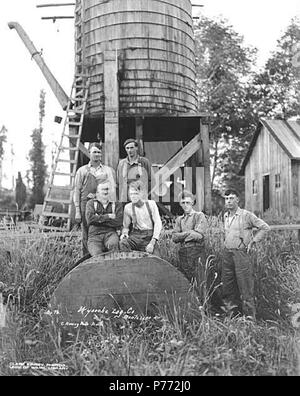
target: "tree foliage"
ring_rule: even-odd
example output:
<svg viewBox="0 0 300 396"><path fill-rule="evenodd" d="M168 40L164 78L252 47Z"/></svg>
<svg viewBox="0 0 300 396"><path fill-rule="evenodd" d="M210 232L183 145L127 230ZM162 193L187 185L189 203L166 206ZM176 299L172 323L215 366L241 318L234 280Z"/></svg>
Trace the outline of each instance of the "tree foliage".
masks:
<svg viewBox="0 0 300 396"><path fill-rule="evenodd" d="M32 193L30 199L30 207L34 207L36 203L37 204L42 204L44 199L44 190L47 168L45 163L44 146L42 140L43 125L43 121L45 114L45 91L41 90L40 94L39 111L39 128L33 130L31 137L32 141L32 148L29 153L29 158L31 165L31 177L33 186L32 189Z"/></svg>
<svg viewBox="0 0 300 396"><path fill-rule="evenodd" d="M291 117L300 116L300 78L299 69L294 66L293 60L297 48L300 44L300 19L294 18L282 36L277 42L277 47L265 65L262 71L255 76L252 87L251 95L251 99L255 104L258 117L281 118L287 119Z"/></svg>
<svg viewBox="0 0 300 396"><path fill-rule="evenodd" d="M213 187L221 190L230 185L243 185L243 180L238 177L239 167L257 120L253 117L252 104L249 100L248 88L253 74L253 68L256 58L256 50L245 45L241 36L224 20L213 20L202 16L196 31L197 80L200 109L208 112L212 115L211 136L211 148L213 169L212 176Z"/></svg>
<svg viewBox="0 0 300 396"><path fill-rule="evenodd" d="M200 111L207 111L212 115L211 132L212 181L214 190L220 191L229 186L234 187L244 193L244 179L238 175L241 163L245 156L260 118L264 117L275 118L282 118L299 117L300 107L300 67L295 67L295 52L300 50L300 23L298 19L293 19L278 42L277 46L261 71L256 68L256 54L257 50L245 45L243 37L236 33L226 20L202 17L196 30L197 80Z"/></svg>
<svg viewBox="0 0 300 396"><path fill-rule="evenodd" d="M4 144L7 140L7 130L5 126L3 125L0 131L0 162L3 158L4 156Z"/></svg>

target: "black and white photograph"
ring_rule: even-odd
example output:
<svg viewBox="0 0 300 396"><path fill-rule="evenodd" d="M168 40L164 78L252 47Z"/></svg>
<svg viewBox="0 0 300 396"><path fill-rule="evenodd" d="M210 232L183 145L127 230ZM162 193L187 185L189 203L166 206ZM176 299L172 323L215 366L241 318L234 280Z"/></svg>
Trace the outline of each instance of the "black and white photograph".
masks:
<svg viewBox="0 0 300 396"><path fill-rule="evenodd" d="M163 392L192 393L200 377L298 377L300 373L300 0L87 0L12 0L0 2L1 91L0 100L0 377L101 377L101 389L105 394L123 391L135 394Z"/></svg>

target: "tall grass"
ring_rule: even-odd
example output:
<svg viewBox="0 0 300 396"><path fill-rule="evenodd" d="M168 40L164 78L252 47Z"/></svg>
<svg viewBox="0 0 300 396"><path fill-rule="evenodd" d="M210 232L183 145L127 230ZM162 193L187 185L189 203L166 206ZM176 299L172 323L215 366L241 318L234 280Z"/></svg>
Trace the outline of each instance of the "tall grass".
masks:
<svg viewBox="0 0 300 396"><path fill-rule="evenodd" d="M162 312L159 318L138 322L121 319L113 321L100 317L99 327L70 334L66 339L55 323L48 323L41 320L41 314L46 307L50 297L59 282L69 270L79 256L80 245L77 239L46 238L37 232L30 240L17 240L8 237L3 243L3 249L11 252L11 263L5 255L0 256L0 281L6 284L4 296L8 303L9 311L7 326L0 334L0 375L9 375L85 376L94 375L152 375L156 376L205 375L297 375L297 332L291 325L292 314L291 307L299 301L300 247L296 238L271 232L259 248L255 261L255 284L259 321L254 323L241 318L221 318L209 314L197 303L192 308L195 315L188 317L178 310L176 315L170 317ZM210 259L211 271L219 275L222 258L222 230L217 218L211 218L209 234L207 240L207 255ZM173 266L178 266L177 248L166 234L161 241L161 253ZM43 364L43 368L32 365L30 369L18 370L9 364L26 361ZM57 369L56 363L66 365Z"/></svg>

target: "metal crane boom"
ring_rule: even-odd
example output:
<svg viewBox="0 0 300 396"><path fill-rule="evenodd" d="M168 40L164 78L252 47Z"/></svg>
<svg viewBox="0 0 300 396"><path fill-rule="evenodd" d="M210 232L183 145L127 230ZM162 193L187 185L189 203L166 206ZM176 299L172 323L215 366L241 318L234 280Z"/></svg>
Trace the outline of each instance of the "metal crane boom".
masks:
<svg viewBox="0 0 300 396"><path fill-rule="evenodd" d="M31 40L20 24L16 22L9 22L8 25L10 29L15 29L26 47L37 64L42 72L54 94L64 110L68 107L67 106L69 99L68 95L65 92L46 64L40 52L36 48Z"/></svg>

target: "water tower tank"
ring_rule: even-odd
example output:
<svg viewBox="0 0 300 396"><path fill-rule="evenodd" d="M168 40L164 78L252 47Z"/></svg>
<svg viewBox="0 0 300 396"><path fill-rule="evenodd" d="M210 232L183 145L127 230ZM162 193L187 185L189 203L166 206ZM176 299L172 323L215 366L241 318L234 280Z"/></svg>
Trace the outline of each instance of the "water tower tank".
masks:
<svg viewBox="0 0 300 396"><path fill-rule="evenodd" d="M119 90L120 116L131 116L169 114L181 112L196 112L197 106L195 76L195 49L192 22L192 8L190 0L87 0L83 1L77 0L77 5L83 2L82 25L83 36L82 49L82 55L84 64L90 65L91 85L88 106L88 116L95 117L103 115L104 111L103 72L104 50L116 51L119 63Z"/></svg>

